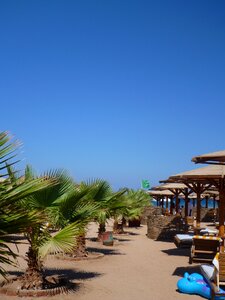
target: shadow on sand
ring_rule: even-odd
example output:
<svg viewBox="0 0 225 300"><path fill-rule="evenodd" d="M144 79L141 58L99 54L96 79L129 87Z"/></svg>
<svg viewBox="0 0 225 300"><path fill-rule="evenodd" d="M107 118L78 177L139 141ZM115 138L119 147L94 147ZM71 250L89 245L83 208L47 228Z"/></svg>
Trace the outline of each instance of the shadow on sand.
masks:
<svg viewBox="0 0 225 300"><path fill-rule="evenodd" d="M159 239L151 239L154 240L156 242L161 242L170 243L174 243L174 240L168 240L157 238ZM151 238L150 239L146 233L146 235L150 240Z"/></svg>
<svg viewBox="0 0 225 300"><path fill-rule="evenodd" d="M161 250L161 252L168 254L166 255L175 256L184 256L189 257L190 253L190 249L186 248L175 248L171 249Z"/></svg>
<svg viewBox="0 0 225 300"><path fill-rule="evenodd" d="M131 231L123 231L125 232L120 235L128 235L135 236L140 235L140 233L136 233ZM136 230L138 230L142 227L135 227Z"/></svg>
<svg viewBox="0 0 225 300"><path fill-rule="evenodd" d="M102 276L102 274L97 272L92 272L78 271L71 269L63 269L49 268L45 270L44 275L47 276L54 276L56 275L60 277L61 278L63 278L71 280L87 280L101 276ZM19 271L9 271L8 274L14 276L19 276L23 275L23 272Z"/></svg>
<svg viewBox="0 0 225 300"><path fill-rule="evenodd" d="M201 274L200 267L200 265L193 265L195 266L181 267L177 267L174 271L172 275L174 276L178 276L183 277L185 272L188 272L190 274L194 273L198 273Z"/></svg>
<svg viewBox="0 0 225 300"><path fill-rule="evenodd" d="M24 272L20 271L9 271L6 273L12 276L20 276L24 274Z"/></svg>
<svg viewBox="0 0 225 300"><path fill-rule="evenodd" d="M118 236L113 238L115 239L113 240L120 242L130 242L131 240L132 239L123 238L119 238Z"/></svg>
<svg viewBox="0 0 225 300"><path fill-rule="evenodd" d="M113 233L113 235L115 238L116 239L122 238L130 235L131 236L135 236L140 235L140 233L136 233L127 231L124 231L124 232L120 234L116 233ZM85 239L93 242L99 242L98 238L96 237L88 237ZM126 240L124 239L123 239L124 241Z"/></svg>
<svg viewBox="0 0 225 300"><path fill-rule="evenodd" d="M91 253L92 252L96 252L101 253L105 255L126 255L117 250L113 249L98 248L92 247L87 247L87 251Z"/></svg>
<svg viewBox="0 0 225 300"><path fill-rule="evenodd" d="M46 268L45 274L46 276L50 276L57 275L61 277L70 279L71 280L86 280L98 277L102 275L101 273L96 272L92 272L78 271L71 269L62 269L48 268L47 270Z"/></svg>

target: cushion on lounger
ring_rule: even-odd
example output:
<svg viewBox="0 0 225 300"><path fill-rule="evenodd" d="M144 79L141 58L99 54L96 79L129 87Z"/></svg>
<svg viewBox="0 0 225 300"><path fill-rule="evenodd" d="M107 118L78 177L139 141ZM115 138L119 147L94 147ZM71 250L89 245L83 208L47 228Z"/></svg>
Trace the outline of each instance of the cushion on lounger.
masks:
<svg viewBox="0 0 225 300"><path fill-rule="evenodd" d="M187 241L192 240L193 236L194 235L186 234L177 234L176 236L180 241L189 240Z"/></svg>
<svg viewBox="0 0 225 300"><path fill-rule="evenodd" d="M215 270L215 266L213 265L202 264L200 267L202 272L203 272L203 275L207 277L210 281L211 280L214 278Z"/></svg>

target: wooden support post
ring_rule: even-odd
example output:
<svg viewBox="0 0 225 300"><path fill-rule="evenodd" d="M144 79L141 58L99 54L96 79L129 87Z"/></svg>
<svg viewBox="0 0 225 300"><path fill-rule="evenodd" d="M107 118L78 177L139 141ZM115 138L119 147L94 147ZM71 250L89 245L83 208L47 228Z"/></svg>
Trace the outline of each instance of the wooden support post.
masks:
<svg viewBox="0 0 225 300"><path fill-rule="evenodd" d="M192 201L193 203L193 207L197 206L196 205L196 202L194 198Z"/></svg>
<svg viewBox="0 0 225 300"><path fill-rule="evenodd" d="M172 216L173 212L174 205L173 201L173 197L171 195L170 200L170 213Z"/></svg>
<svg viewBox="0 0 225 300"><path fill-rule="evenodd" d="M197 210L196 223L196 227L199 228L200 228L201 216L201 191L199 185L198 188L196 192L197 196Z"/></svg>
<svg viewBox="0 0 225 300"><path fill-rule="evenodd" d="M166 196L166 207L168 210L168 196Z"/></svg>
<svg viewBox="0 0 225 300"><path fill-rule="evenodd" d="M208 208L208 202L209 196L205 196L205 202L206 200L205 208Z"/></svg>
<svg viewBox="0 0 225 300"><path fill-rule="evenodd" d="M216 204L215 206L216 202L216 195L213 195L213 209L215 209L215 208Z"/></svg>
<svg viewBox="0 0 225 300"><path fill-rule="evenodd" d="M190 200L188 197L188 189L186 188L184 193L185 197L185 217L189 216L188 215L188 203Z"/></svg>
<svg viewBox="0 0 225 300"><path fill-rule="evenodd" d="M219 198L220 202L219 209L219 236L223 238L224 238L224 234L225 232L224 228L225 216L225 188L224 181L225 180L221 179L221 183L219 193Z"/></svg>
<svg viewBox="0 0 225 300"><path fill-rule="evenodd" d="M176 191L175 197L176 201L176 213L180 212L179 211L179 192L177 189Z"/></svg>

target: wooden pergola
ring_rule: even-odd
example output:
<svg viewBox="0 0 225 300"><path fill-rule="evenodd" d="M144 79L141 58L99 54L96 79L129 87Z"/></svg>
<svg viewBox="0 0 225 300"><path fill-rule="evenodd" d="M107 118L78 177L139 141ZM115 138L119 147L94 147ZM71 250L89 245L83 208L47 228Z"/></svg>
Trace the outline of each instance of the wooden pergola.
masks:
<svg viewBox="0 0 225 300"><path fill-rule="evenodd" d="M215 206L216 200L219 200L219 192L216 190L210 189L212 190L206 190L203 195L203 196L207 201L207 196L209 200L209 198L213 198L213 207L215 210ZM207 206L208 203L206 201L206 208L208 208L208 204Z"/></svg>
<svg viewBox="0 0 225 300"><path fill-rule="evenodd" d="M211 165L204 167L200 168L174 175L169 177L169 181L172 181L184 183L188 187L194 191L197 195L197 227L200 227L200 220L201 198L201 194L212 187L219 192L219 199L220 203L219 208L219 236L224 238L225 228L224 230L225 212L225 165Z"/></svg>
<svg viewBox="0 0 225 300"><path fill-rule="evenodd" d="M168 182L170 183L165 183L156 187L156 189L163 190L168 190L172 192L176 200L176 208L175 206L176 213L178 213L179 199L179 195L182 194L184 195L185 199L185 216L189 215L188 214L188 197L191 192L187 186L185 184L181 183L173 182ZM164 181L159 181L162 182L166 182ZM172 214L172 211L171 212Z"/></svg>
<svg viewBox="0 0 225 300"><path fill-rule="evenodd" d="M166 208L168 208L168 198L173 198L173 196L174 196L172 192L168 190L149 190L147 193L154 197L157 201L157 204L161 199L162 201L162 208L163 206L163 200L165 196L166 198Z"/></svg>

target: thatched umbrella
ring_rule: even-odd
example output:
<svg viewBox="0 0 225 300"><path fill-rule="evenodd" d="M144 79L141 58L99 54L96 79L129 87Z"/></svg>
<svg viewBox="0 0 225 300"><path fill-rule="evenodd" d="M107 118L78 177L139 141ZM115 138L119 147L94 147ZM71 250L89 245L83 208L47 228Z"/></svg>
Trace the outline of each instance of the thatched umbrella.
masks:
<svg viewBox="0 0 225 300"><path fill-rule="evenodd" d="M173 196L174 196L172 192L168 190L150 190L148 191L147 192L147 193L154 197L157 201L157 204L161 199L162 201L162 207L163 205L163 200L165 196L166 198L166 208L168 208L168 198L173 198Z"/></svg>
<svg viewBox="0 0 225 300"><path fill-rule="evenodd" d="M187 200L185 196L186 195L182 195L182 199L183 198L188 201L187 202L187 204L189 199L190 201L190 198L193 202L193 207L195 207L195 201L197 198L197 194L196 193L191 191L190 189L189 192ZM186 202L185 203L186 205Z"/></svg>
<svg viewBox="0 0 225 300"><path fill-rule="evenodd" d="M185 197L185 218L188 214L188 197L189 195L192 191L184 184L182 183L172 182L170 183L165 183L155 188L160 189L162 189L160 190L166 189L170 190L174 195L176 199L176 213L178 213L179 197L180 194L182 193ZM164 182L166 181L162 181L160 182Z"/></svg>
<svg viewBox="0 0 225 300"><path fill-rule="evenodd" d="M219 151L205 154L194 157L192 159L193 162L198 163L214 164L225 165L225 150L221 151ZM210 193L211 196L213 196L214 202L214 209L215 207L216 194Z"/></svg>
<svg viewBox="0 0 225 300"><path fill-rule="evenodd" d="M205 191L205 192L201 194L201 200L205 199L206 201L205 208L208 208L208 200L213 197L213 196L214 195L209 192ZM193 192L189 195L189 199L192 199L193 201L193 206L195 206L195 201L197 198L197 194L194 192Z"/></svg>
<svg viewBox="0 0 225 300"><path fill-rule="evenodd" d="M192 161L196 163L200 163L215 164L220 164L225 165L225 150L221 151L219 151L210 153L197 156L192 158Z"/></svg>
<svg viewBox="0 0 225 300"><path fill-rule="evenodd" d="M207 190L211 187L213 187L219 191L219 198L220 202L219 211L219 236L224 237L225 230L224 232L225 210L225 166L221 165L212 165L196 169L175 175L169 177L169 180L184 183L197 194L197 227L200 227L200 222L201 194Z"/></svg>

